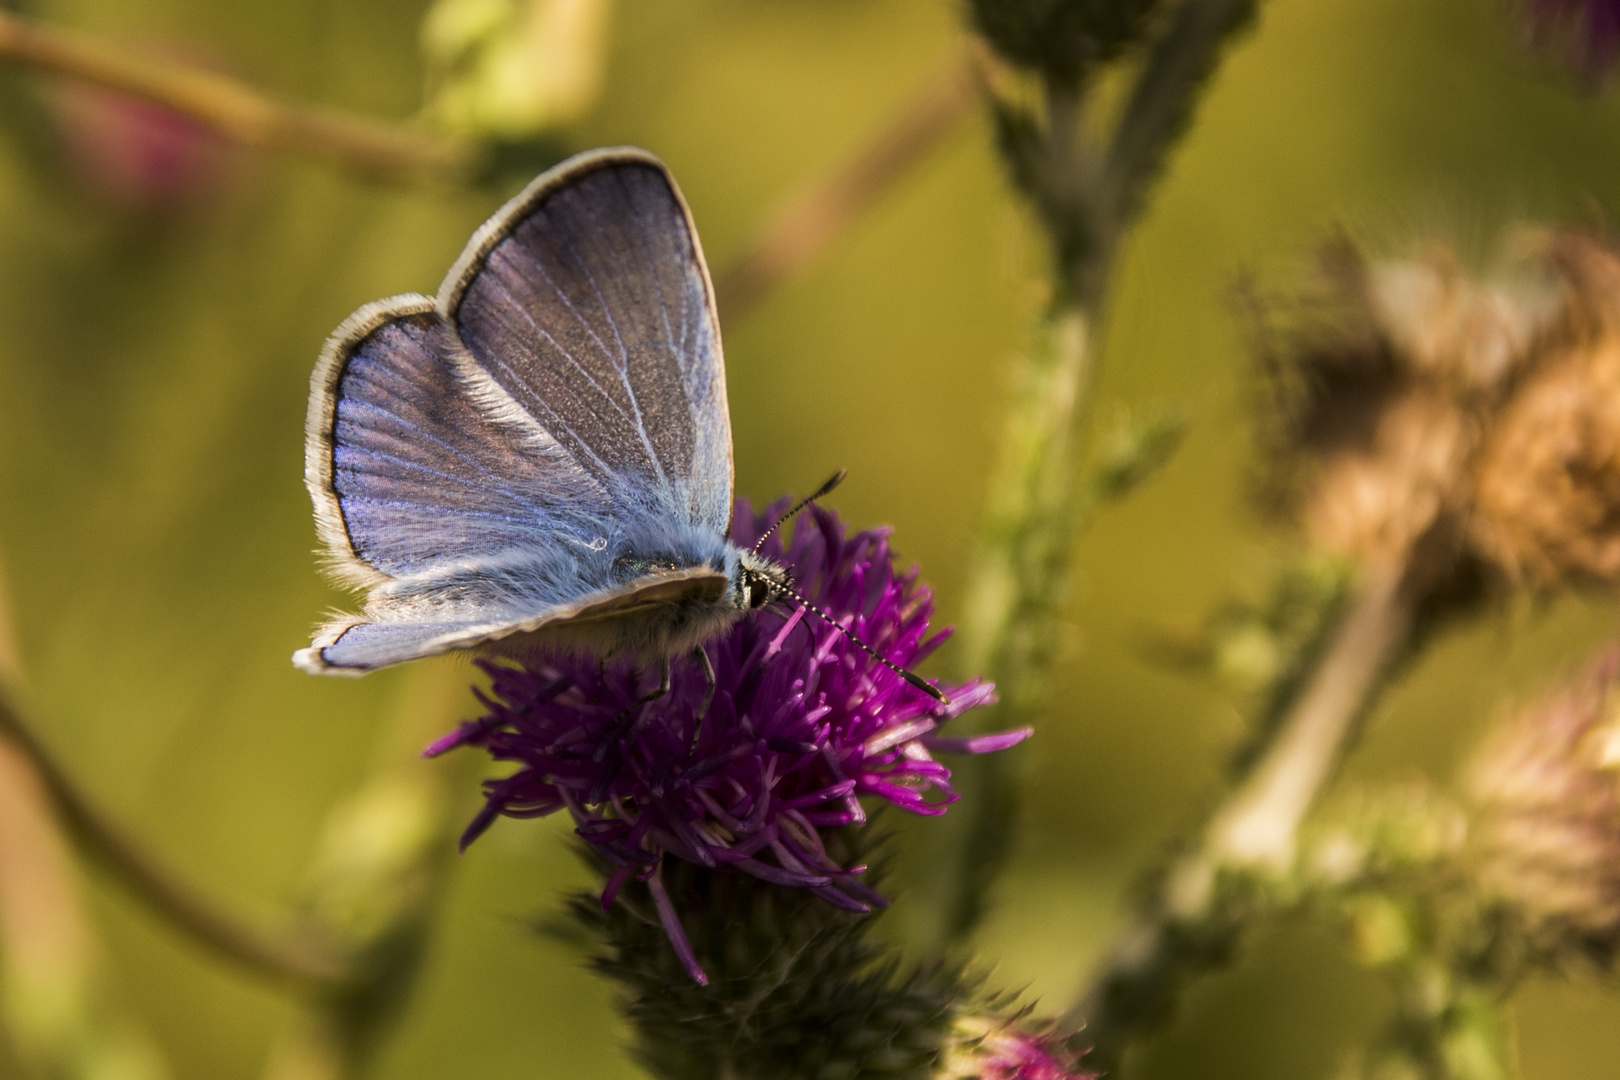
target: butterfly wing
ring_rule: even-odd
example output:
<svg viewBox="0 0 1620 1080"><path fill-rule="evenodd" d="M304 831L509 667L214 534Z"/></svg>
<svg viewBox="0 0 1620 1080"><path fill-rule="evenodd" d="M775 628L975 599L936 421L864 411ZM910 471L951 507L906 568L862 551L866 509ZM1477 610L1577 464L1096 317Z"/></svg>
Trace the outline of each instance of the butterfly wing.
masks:
<svg viewBox="0 0 1620 1080"><path fill-rule="evenodd" d="M472 388L486 408L541 445L556 443L616 499L641 504L665 517L725 534L729 527L732 483L731 438L714 296L689 213L665 167L641 151L611 150L586 154L539 179L477 232L441 287L440 304L478 365Z"/></svg>
<svg viewBox="0 0 1620 1080"><path fill-rule="evenodd" d="M711 602L719 598L728 584L727 576L700 568L639 579L625 587L605 590L570 603L545 608L527 617L486 619L452 618L371 621L363 618L337 619L320 630L311 646L294 654L294 664L310 673L359 675L379 668L432 655L521 638L525 635L566 632L561 644L597 645L621 636L602 625L638 615L650 615L692 602Z"/></svg>
<svg viewBox="0 0 1620 1080"><path fill-rule="evenodd" d="M718 587L731 495L730 435L712 290L688 213L664 167L639 150L584 154L541 176L476 233L435 300L412 295L362 307L329 340L312 381L305 473L320 530L338 577L371 588L364 618L331 622L295 660L309 671L363 670L577 618L646 589L646 575L626 577L624 554L656 554L702 583L684 587L707 595Z"/></svg>

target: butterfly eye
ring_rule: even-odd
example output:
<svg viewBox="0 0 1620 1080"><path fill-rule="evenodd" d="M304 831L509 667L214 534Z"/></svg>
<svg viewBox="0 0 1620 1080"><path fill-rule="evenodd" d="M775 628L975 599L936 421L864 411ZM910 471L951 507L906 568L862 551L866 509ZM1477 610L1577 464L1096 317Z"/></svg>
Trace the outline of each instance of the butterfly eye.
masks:
<svg viewBox="0 0 1620 1080"><path fill-rule="evenodd" d="M765 605L770 599L773 591L768 581L763 576L749 575L748 602L749 610L755 610Z"/></svg>

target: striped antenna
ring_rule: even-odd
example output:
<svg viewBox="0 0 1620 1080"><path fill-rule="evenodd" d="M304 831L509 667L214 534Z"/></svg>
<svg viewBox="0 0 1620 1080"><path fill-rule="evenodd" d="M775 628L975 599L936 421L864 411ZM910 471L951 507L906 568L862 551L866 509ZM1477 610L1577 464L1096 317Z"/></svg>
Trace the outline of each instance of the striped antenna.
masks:
<svg viewBox="0 0 1620 1080"><path fill-rule="evenodd" d="M760 536L751 550L751 554L758 554L764 542L783 525L816 500L831 492L846 478L847 470L841 468L813 493L802 500L773 524Z"/></svg>
<svg viewBox="0 0 1620 1080"><path fill-rule="evenodd" d="M951 705L949 697L914 673L890 661L881 655L849 629L834 619L787 584L771 581L762 575L755 576L774 591L788 595L816 615L824 622L835 629L874 659L898 675L913 687L926 693L941 705ZM833 482L841 478L842 473Z"/></svg>

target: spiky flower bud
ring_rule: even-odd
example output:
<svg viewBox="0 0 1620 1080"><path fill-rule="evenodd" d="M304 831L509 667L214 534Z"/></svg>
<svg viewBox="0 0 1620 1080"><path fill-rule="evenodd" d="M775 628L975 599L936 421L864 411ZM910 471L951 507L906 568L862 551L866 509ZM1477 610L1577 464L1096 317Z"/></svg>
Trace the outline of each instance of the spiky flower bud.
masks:
<svg viewBox="0 0 1620 1080"><path fill-rule="evenodd" d="M1470 848L1479 887L1515 920L1536 958L1557 961L1583 956L1607 966L1620 954L1620 650L1611 650L1581 676L1505 721L1483 746L1470 771L1468 786L1473 820Z"/></svg>
<svg viewBox="0 0 1620 1080"><path fill-rule="evenodd" d="M703 987L685 978L680 961L670 950L645 892L632 885L625 901L604 910L593 895L576 896L572 913L602 944L593 963L619 987L622 1007L634 1031L632 1052L658 1080L720 1080L727 1077L788 1080L1093 1080L1051 1028L1035 1024L1004 995L986 994L978 979L947 963L908 968L872 931L872 920L820 902L804 890L785 889L745 874L727 873L677 861L669 866L667 888L685 899L680 917L694 949L707 960L710 982ZM869 833L846 827L825 838L836 858L870 859Z"/></svg>
<svg viewBox="0 0 1620 1080"><path fill-rule="evenodd" d="M1009 1017L991 1012L959 1015L951 1025L946 1047L933 1074L934 1080L1094 1080L1095 1074L1080 1071L1077 1064L1077 1055L1067 1049L1063 1040L1050 1031L1028 1025L1022 1013Z"/></svg>
<svg viewBox="0 0 1620 1080"><path fill-rule="evenodd" d="M1471 279L1442 246L1405 261L1371 262L1345 242L1328 249L1321 262L1318 287L1290 305L1294 319L1280 338L1282 363L1274 364L1282 405L1277 460L1287 462L1302 523L1314 545L1365 566L1411 566L1427 590L1481 577L1545 590L1567 584L1620 581L1620 254L1589 236L1528 234L1521 235L1517 256L1489 281Z"/></svg>
<svg viewBox="0 0 1620 1080"><path fill-rule="evenodd" d="M664 875L667 891L682 898L679 919L695 953L704 958L709 984L701 985L687 978L682 962L670 948L649 892L632 883L618 903L605 910L594 896L580 895L573 904L573 914L601 944L594 966L618 985L622 1008L633 1029L632 1053L659 1080L721 1080L729 1076L762 1080L918 1080L929 1075L945 1043L956 1004L971 994L956 970L938 966L906 971L870 931L871 919L828 905L804 890L781 888L754 877L672 860ZM858 830L844 829L826 838L832 854L848 859L865 857L864 842Z"/></svg>

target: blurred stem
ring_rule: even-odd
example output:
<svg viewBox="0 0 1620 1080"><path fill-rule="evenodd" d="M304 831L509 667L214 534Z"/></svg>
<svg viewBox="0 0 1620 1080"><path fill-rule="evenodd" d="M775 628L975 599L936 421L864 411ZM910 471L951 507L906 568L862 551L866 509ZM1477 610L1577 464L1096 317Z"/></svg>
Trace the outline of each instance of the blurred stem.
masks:
<svg viewBox="0 0 1620 1080"><path fill-rule="evenodd" d="M1121 936L1081 1001L1064 1018L1074 1028L1085 1026L1075 1041L1092 1047L1087 1066L1114 1073L1128 1045L1167 1016L1181 988L1193 976L1223 960L1243 927L1244 880L1271 879L1293 864L1302 818L1354 743L1361 721L1411 634L1416 599L1401 566L1369 571L1351 598L1333 636L1288 709L1271 742L1211 818L1200 842L1174 862L1132 926Z"/></svg>
<svg viewBox="0 0 1620 1080"><path fill-rule="evenodd" d="M300 937L261 930L229 916L165 872L100 815L60 769L21 718L8 691L0 687L0 738L6 739L29 761L67 837L82 854L100 864L138 901L185 936L260 976L304 990L316 990L330 984L342 974L341 962Z"/></svg>
<svg viewBox="0 0 1620 1080"><path fill-rule="evenodd" d="M159 1080L166 1073L156 1052L102 992L94 943L72 864L32 765L14 746L0 740L0 1007L13 1051L31 1070L30 1075L82 1078L118 1077L122 1080Z"/></svg>
<svg viewBox="0 0 1620 1080"><path fill-rule="evenodd" d="M1384 1036L1373 1067L1363 1075L1378 1077L1394 1075L1429 1080L1508 1080L1516 1074L1512 1061L1511 1042L1498 988L1470 982L1449 965L1432 961L1415 964L1396 979L1397 1016Z"/></svg>
<svg viewBox="0 0 1620 1080"><path fill-rule="evenodd" d="M234 79L201 68L133 53L79 33L52 28L0 11L0 58L24 67L76 79L145 100L189 117L229 140L250 147L285 150L336 163L362 172L400 179L458 179L470 174L476 161L473 147L352 114L285 103Z"/></svg>
<svg viewBox="0 0 1620 1080"><path fill-rule="evenodd" d="M420 749L452 724L466 700L466 674L459 665L424 663L402 672L392 717L382 725L370 777L329 812L295 905L299 925L315 940L336 943L350 960L343 980L312 1000L310 1012L278 1040L265 1080L336 1080L366 1075L376 1053L391 1034L414 992L454 858L456 824L450 790L473 786L447 783L447 776L477 768L475 757L457 764L421 760Z"/></svg>
<svg viewBox="0 0 1620 1080"><path fill-rule="evenodd" d="M1011 172L1040 218L1052 250L1053 304L1027 361L1006 426L970 578L962 636L963 669L994 680L1002 699L979 723L1002 728L1023 726L1036 718L1044 705L1067 586L1069 552L1086 512L1083 487L1074 481L1077 454L1099 358L1101 324L1120 240L1138 218L1173 146L1187 128L1201 91L1233 33L1251 19L1259 0L1183 0L1149 49L1103 152L1090 143L1082 123L1087 87L1047 77L1043 84L1045 115L1032 140L1022 136L1015 111L1004 105L1003 151ZM985 755L961 761L956 771L970 794L943 821L929 863L938 916L929 946L934 950L965 937L980 922L990 886L1012 846L1019 760L1005 755Z"/></svg>
<svg viewBox="0 0 1620 1080"><path fill-rule="evenodd" d="M1189 127L1200 92L1218 66L1224 45L1254 20L1261 0L1182 0L1148 57L1112 134L1098 185L1099 216L1106 231L1117 234L1127 228L1143 210L1148 192L1165 168L1170 150Z"/></svg>
<svg viewBox="0 0 1620 1080"><path fill-rule="evenodd" d="M968 111L977 94L979 60L966 50L929 78L897 114L847 161L793 198L769 220L739 255L716 278L717 305L728 321L749 311L772 290L816 258L825 248L935 149Z"/></svg>

